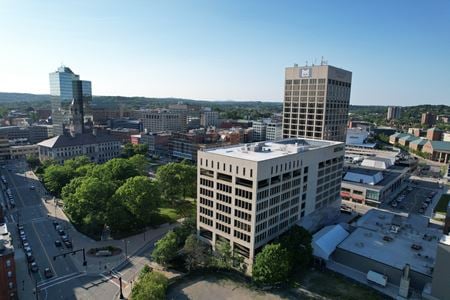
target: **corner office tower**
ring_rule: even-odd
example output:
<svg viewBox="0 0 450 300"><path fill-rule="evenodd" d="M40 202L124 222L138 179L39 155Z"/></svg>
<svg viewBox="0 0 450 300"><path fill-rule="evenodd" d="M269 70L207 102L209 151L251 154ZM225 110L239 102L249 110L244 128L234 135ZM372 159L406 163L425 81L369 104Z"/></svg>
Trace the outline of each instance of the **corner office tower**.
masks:
<svg viewBox="0 0 450 300"><path fill-rule="evenodd" d="M74 73L69 67L62 66L56 71L49 74L51 102L53 129L55 136L64 134L65 125L70 123L76 133L82 133L83 131L84 117L85 111L92 99L91 81L80 80L80 76ZM64 108L70 104L70 110Z"/></svg>
<svg viewBox="0 0 450 300"><path fill-rule="evenodd" d="M350 97L352 74L351 72L331 66L322 64L318 66L306 66L300 67L297 65L285 68L285 89L283 111L283 138L295 137L315 139L319 139L344 142L346 137L346 130Z"/></svg>

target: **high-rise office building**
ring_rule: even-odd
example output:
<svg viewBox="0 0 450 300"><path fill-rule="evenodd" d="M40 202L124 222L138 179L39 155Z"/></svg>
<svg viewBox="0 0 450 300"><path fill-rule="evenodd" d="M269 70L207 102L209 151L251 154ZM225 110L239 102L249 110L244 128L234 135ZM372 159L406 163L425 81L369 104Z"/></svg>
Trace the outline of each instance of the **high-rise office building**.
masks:
<svg viewBox="0 0 450 300"><path fill-rule="evenodd" d="M391 121L389 120L394 120L400 118L401 111L401 107L395 106L389 106L388 108L386 120Z"/></svg>
<svg viewBox="0 0 450 300"><path fill-rule="evenodd" d="M220 241L229 243L234 252L244 257L246 264L252 265L255 254L266 244L296 224L312 230L336 218L339 214L341 181L343 165L344 144L340 142L293 138L270 142L262 142L249 145L240 145L199 151L197 161L198 168L197 183L197 233L199 238L213 246Z"/></svg>
<svg viewBox="0 0 450 300"><path fill-rule="evenodd" d="M351 72L331 66L322 64L317 66L306 66L300 67L297 65L285 69L285 89L283 113L283 137L302 137L314 139L318 139L338 141L345 141L349 105L351 88L352 74Z"/></svg>
<svg viewBox="0 0 450 300"><path fill-rule="evenodd" d="M84 116L85 112L92 98L91 82L89 81L80 80L80 76L74 73L69 67L62 66L56 71L49 74L52 115L53 129L54 135L59 135L64 134L65 125L71 124L74 129L83 132ZM70 111L64 107L70 104Z"/></svg>

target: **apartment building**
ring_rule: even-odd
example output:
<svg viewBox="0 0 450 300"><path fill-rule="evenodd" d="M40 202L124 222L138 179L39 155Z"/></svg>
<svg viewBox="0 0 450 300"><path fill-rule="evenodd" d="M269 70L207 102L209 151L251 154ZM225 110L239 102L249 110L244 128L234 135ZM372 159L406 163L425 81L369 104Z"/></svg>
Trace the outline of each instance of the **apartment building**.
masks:
<svg viewBox="0 0 450 300"><path fill-rule="evenodd" d="M285 73L285 88L283 114L283 137L301 137L313 139L319 139L345 142L351 88L352 74L351 72L331 66L322 64L317 66L306 66L300 67L296 65L286 68Z"/></svg>
<svg viewBox="0 0 450 300"><path fill-rule="evenodd" d="M401 112L401 107L395 106L389 106L388 108L386 120L390 121L391 120L395 120L400 118Z"/></svg>
<svg viewBox="0 0 450 300"><path fill-rule="evenodd" d="M264 142L198 151L197 232L199 238L214 247L218 241L229 242L235 253L244 257L246 264L252 265L254 257L263 246L296 224L312 230L335 218L339 212L340 202L340 187L342 174L344 151L344 144L340 142L293 138L270 142Z"/></svg>

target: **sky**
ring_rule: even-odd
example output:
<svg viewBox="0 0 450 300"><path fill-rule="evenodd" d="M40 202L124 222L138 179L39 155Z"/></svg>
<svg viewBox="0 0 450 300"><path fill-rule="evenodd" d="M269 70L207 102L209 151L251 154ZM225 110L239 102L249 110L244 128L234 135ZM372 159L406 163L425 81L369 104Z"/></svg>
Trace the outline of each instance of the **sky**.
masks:
<svg viewBox="0 0 450 300"><path fill-rule="evenodd" d="M49 93L48 73L55 71L63 63L84 79L92 81L93 95L108 95L187 98L209 100L240 100L283 101L284 68L295 64L320 63L322 55L330 65L353 71L351 105L385 105L450 104L450 0L421 1L403 0L352 1L348 0L294 1L213 0L197 1L151 1L79 0L75 1L55 0L0 0L0 92Z"/></svg>

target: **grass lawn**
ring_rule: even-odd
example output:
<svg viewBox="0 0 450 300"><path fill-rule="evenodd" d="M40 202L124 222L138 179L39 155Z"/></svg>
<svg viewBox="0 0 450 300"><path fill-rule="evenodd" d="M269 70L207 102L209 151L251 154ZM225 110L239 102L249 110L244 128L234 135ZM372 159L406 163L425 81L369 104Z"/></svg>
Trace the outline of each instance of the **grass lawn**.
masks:
<svg viewBox="0 0 450 300"><path fill-rule="evenodd" d="M446 195L442 195L440 199L435 208L435 212L440 213L446 214L448 204L450 200L450 195L448 194L444 194Z"/></svg>
<svg viewBox="0 0 450 300"><path fill-rule="evenodd" d="M187 217L195 215L195 213L196 207L194 202L192 201L179 201L181 202L177 203L176 207L166 206L159 208L160 220L158 220L157 224L169 223L173 223L177 221L178 219Z"/></svg>
<svg viewBox="0 0 450 300"><path fill-rule="evenodd" d="M327 270L323 271L311 270L299 278L296 285L299 287L328 298L334 299L355 300L363 299L368 300L386 299L385 297L374 290L361 284L347 278L341 275Z"/></svg>

